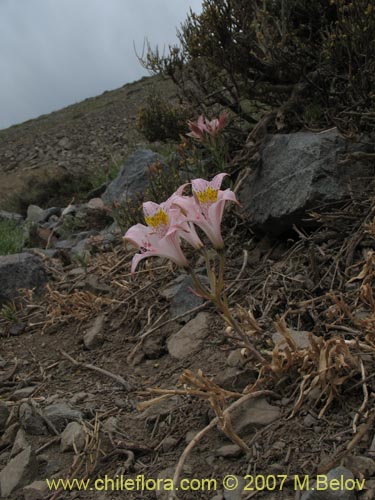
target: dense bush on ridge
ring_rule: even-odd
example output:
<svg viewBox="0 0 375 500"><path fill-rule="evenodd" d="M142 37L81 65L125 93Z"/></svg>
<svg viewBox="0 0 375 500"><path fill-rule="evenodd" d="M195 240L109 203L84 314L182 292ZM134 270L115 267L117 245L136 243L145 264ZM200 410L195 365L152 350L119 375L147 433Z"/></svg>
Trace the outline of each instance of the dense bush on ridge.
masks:
<svg viewBox="0 0 375 500"><path fill-rule="evenodd" d="M142 62L150 70L170 76L178 85L185 95L204 107L218 103L240 115L248 121L255 121L246 102L254 103L263 110L284 105L285 114L290 114L297 126L302 124L324 126L333 124L343 128L370 128L372 117L363 113L375 111L375 6L372 0L279 0L204 0L201 14L197 15L191 11L178 33L181 46L170 47L168 55L161 55L158 50L149 48Z"/></svg>

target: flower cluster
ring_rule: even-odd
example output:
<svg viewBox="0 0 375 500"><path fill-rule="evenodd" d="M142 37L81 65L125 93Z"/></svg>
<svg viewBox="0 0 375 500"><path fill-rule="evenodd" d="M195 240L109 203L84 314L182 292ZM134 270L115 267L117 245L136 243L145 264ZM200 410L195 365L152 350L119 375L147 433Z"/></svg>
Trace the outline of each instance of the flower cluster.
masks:
<svg viewBox="0 0 375 500"><path fill-rule="evenodd" d="M237 202L234 192L229 189L224 190L220 189L223 179L227 174L223 173L217 175L210 181L202 179L196 179L191 182L192 190L192 196L187 196L183 194L187 184L183 185L169 198L164 203L144 202L143 208L146 225L137 224L129 229L123 238L130 242L141 251L133 257L131 270L133 274L139 262L147 257L160 256L168 258L181 267L189 268L189 264L181 248L181 238L197 249L203 248L203 244L196 231L196 225L205 233L215 248L219 250L223 248L224 244L221 233L221 222L226 201L232 201Z"/></svg>

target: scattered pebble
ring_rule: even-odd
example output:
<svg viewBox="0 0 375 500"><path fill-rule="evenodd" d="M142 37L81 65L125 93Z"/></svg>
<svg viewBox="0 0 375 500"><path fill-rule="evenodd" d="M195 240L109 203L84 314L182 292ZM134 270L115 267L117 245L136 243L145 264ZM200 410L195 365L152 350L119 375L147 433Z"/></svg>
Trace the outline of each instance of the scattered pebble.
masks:
<svg viewBox="0 0 375 500"><path fill-rule="evenodd" d="M62 452L73 450L81 451L84 448L86 439L86 434L81 424L77 422L70 422L66 427L61 435L61 441L60 448Z"/></svg>

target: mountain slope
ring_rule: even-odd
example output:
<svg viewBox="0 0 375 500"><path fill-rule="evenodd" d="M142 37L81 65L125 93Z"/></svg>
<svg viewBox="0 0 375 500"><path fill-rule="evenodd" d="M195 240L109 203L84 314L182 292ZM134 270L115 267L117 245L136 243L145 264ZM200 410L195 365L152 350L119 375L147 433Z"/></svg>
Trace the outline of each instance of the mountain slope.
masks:
<svg viewBox="0 0 375 500"><path fill-rule="evenodd" d="M40 117L0 131L0 209L20 211L24 211L30 203L47 204L52 203L55 197L69 198L76 185L79 192L79 184L88 176L102 173L114 163L126 157L130 150L146 141L137 131L135 127L137 113L140 107L151 92L157 92L167 99L176 98L175 88L172 82L158 76L144 78L112 91L107 91L100 95Z"/></svg>

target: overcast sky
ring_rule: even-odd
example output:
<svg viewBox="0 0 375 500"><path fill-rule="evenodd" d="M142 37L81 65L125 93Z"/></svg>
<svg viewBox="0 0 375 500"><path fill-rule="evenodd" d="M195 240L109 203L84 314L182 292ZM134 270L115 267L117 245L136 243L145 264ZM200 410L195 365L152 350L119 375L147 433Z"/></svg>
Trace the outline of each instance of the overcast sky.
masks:
<svg viewBox="0 0 375 500"><path fill-rule="evenodd" d="M202 0L0 0L0 128L4 128L104 92L121 86L148 74L139 64L134 52L133 43L141 54L145 36L153 46L157 44L161 48L177 41L176 30L185 19L190 6L196 12L200 12Z"/></svg>

